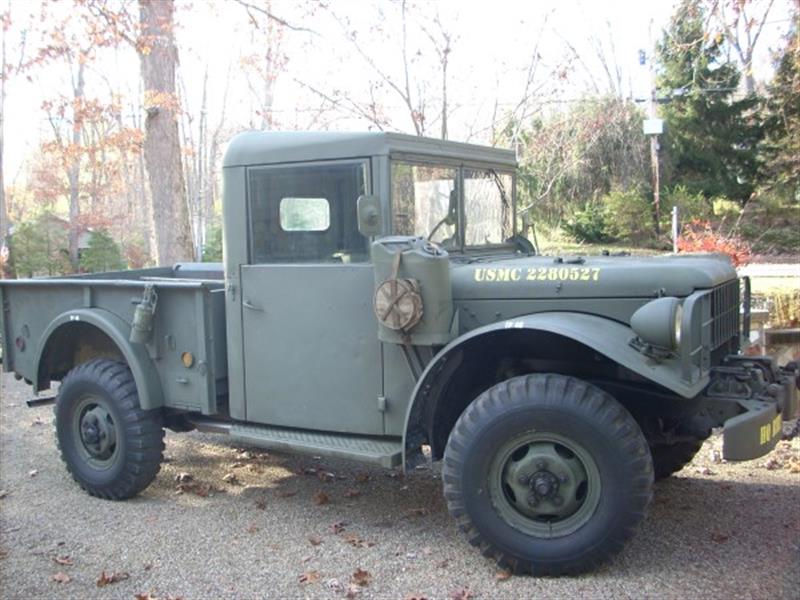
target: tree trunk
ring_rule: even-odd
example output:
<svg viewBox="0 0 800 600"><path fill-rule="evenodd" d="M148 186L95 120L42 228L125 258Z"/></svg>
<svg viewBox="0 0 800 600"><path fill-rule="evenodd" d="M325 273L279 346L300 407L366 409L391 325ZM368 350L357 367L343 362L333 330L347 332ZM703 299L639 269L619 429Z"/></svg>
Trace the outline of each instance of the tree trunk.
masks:
<svg viewBox="0 0 800 600"><path fill-rule="evenodd" d="M9 255L6 238L8 234L9 222L5 195L3 169L4 119L4 107L6 93L5 86L7 75L6 32L3 30L0 70L0 113L0 279L5 278L5 269L6 261Z"/></svg>
<svg viewBox="0 0 800 600"><path fill-rule="evenodd" d="M144 155L151 191L153 224L156 246L153 250L157 264L170 265L181 261L193 259L193 245L182 168L176 87L176 70L178 55L174 40L174 0L139 0L141 33L140 65L144 88L146 116L145 125Z"/></svg>
<svg viewBox="0 0 800 600"><path fill-rule="evenodd" d="M67 174L69 185L69 217L68 250L70 264L73 272L79 272L79 244L80 230L79 226L80 210L80 187L79 183L80 167L80 156L78 149L82 144L83 122L83 100L85 83L84 76L84 63L80 62L73 88L73 124L71 161L67 169Z"/></svg>

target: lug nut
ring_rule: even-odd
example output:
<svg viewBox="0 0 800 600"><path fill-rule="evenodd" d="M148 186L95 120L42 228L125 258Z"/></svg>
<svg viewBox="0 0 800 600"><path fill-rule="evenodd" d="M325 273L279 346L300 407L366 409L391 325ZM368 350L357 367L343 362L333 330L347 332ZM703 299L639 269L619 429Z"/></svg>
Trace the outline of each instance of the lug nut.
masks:
<svg viewBox="0 0 800 600"><path fill-rule="evenodd" d="M530 496L529 494L527 501L529 506L534 507L538 505L539 501L536 495L535 494L531 494Z"/></svg>
<svg viewBox="0 0 800 600"><path fill-rule="evenodd" d="M518 478L518 483L525 485L528 483L529 479L529 477L524 475Z"/></svg>
<svg viewBox="0 0 800 600"><path fill-rule="evenodd" d="M566 474L563 473L559 475L559 481L562 483L566 483L568 480L568 478Z"/></svg>
<svg viewBox="0 0 800 600"><path fill-rule="evenodd" d="M543 460L538 460L536 464L536 467L539 469L544 469L546 465L545 461Z"/></svg>

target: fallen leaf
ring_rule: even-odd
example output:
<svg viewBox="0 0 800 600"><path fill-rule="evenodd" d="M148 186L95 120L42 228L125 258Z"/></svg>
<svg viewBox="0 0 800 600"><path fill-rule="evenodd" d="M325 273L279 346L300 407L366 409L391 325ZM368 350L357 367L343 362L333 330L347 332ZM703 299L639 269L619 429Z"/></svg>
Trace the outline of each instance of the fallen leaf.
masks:
<svg viewBox="0 0 800 600"><path fill-rule="evenodd" d="M329 497L325 492L320 490L315 493L313 497L315 504L320 505L329 504Z"/></svg>
<svg viewBox="0 0 800 600"><path fill-rule="evenodd" d="M705 475L708 476L715 475L713 471L707 467L698 467L697 469L696 467L696 472L701 475Z"/></svg>
<svg viewBox="0 0 800 600"><path fill-rule="evenodd" d="M344 587L338 579L332 578L325 583L325 586L329 589L335 592L340 593L343 591Z"/></svg>
<svg viewBox="0 0 800 600"><path fill-rule="evenodd" d="M323 482L329 482L334 481L336 477L334 473L325 471L318 471L317 474L318 479Z"/></svg>
<svg viewBox="0 0 800 600"><path fill-rule="evenodd" d="M353 498L361 496L361 492L359 490L355 489L349 489L344 492L344 497L349 498Z"/></svg>
<svg viewBox="0 0 800 600"><path fill-rule="evenodd" d="M150 571L153 567L153 565L149 563L143 566L143 570L146 571Z"/></svg>
<svg viewBox="0 0 800 600"><path fill-rule="evenodd" d="M344 537L344 542L354 547L367 548L375 546L375 542L369 542L363 539L356 535L351 533Z"/></svg>
<svg viewBox="0 0 800 600"><path fill-rule="evenodd" d="M5 548L0 548L0 560L7 558L9 554L8 550L4 549Z"/></svg>
<svg viewBox="0 0 800 600"><path fill-rule="evenodd" d="M53 557L52 559L54 563L65 566L70 566L74 564L72 560L69 556L64 556L62 557Z"/></svg>
<svg viewBox="0 0 800 600"><path fill-rule="evenodd" d="M297 490L279 490L277 494L279 497L286 498L294 496L297 494Z"/></svg>
<svg viewBox="0 0 800 600"><path fill-rule="evenodd" d="M365 483L369 481L371 477L368 473L360 472L359 472L355 474L354 478L356 482L361 483Z"/></svg>
<svg viewBox="0 0 800 600"><path fill-rule="evenodd" d="M104 571L102 571L100 577L97 579L96 584L97 587L102 587L125 580L129 578L129 574L126 572L113 572L108 574Z"/></svg>
<svg viewBox="0 0 800 600"><path fill-rule="evenodd" d="M258 528L255 524L251 524L247 529L247 533L252 534L253 534L259 531L259 526Z"/></svg>
<svg viewBox="0 0 800 600"><path fill-rule="evenodd" d="M340 534L341 532L345 530L346 523L342 521L337 521L332 524L329 528L330 531L335 534Z"/></svg>
<svg viewBox="0 0 800 600"><path fill-rule="evenodd" d="M321 538L313 536L309 538L309 541L312 546L319 546L322 542Z"/></svg>
<svg viewBox="0 0 800 600"><path fill-rule="evenodd" d="M37 469L33 469L28 472L28 476L32 478L32 477L36 477L38 475L38 471Z"/></svg>
<svg viewBox="0 0 800 600"><path fill-rule="evenodd" d="M782 463L778 460L776 458L772 457L765 462L763 466L768 470L775 470L782 467Z"/></svg>
<svg viewBox="0 0 800 600"><path fill-rule="evenodd" d="M351 577L351 583L358 585L363 587L368 585L372 578L371 574L367 571L358 567Z"/></svg>
<svg viewBox="0 0 800 600"><path fill-rule="evenodd" d="M37 426L44 425L45 423L41 418L37 416L33 422L32 420L31 426Z"/></svg>
<svg viewBox="0 0 800 600"><path fill-rule="evenodd" d="M59 584L63 584L67 583L71 581L71 577L63 572L58 572L53 575L51 579Z"/></svg>
<svg viewBox="0 0 800 600"><path fill-rule="evenodd" d="M267 506L267 503L265 499L261 498L255 500L255 505L256 509L263 510L265 510Z"/></svg>
<svg viewBox="0 0 800 600"><path fill-rule="evenodd" d="M186 472L182 472L175 476L175 481L179 483L183 483L188 482L193 480L194 478L190 473Z"/></svg>
<svg viewBox="0 0 800 600"><path fill-rule="evenodd" d="M233 473L229 473L222 477L224 482L228 483L230 485L238 485L241 483L240 482L237 476Z"/></svg>
<svg viewBox="0 0 800 600"><path fill-rule="evenodd" d="M234 462L231 466L232 469L240 468L244 466L244 463L240 462L236 461L238 462Z"/></svg>
<svg viewBox="0 0 800 600"><path fill-rule="evenodd" d="M352 583L348 585L348 587L345 596L346 598L351 599L355 598L363 592L357 584Z"/></svg>
<svg viewBox="0 0 800 600"><path fill-rule="evenodd" d="M444 559L435 563L437 568L445 568L447 567L449 562L448 559Z"/></svg>
<svg viewBox="0 0 800 600"><path fill-rule="evenodd" d="M204 498L209 496L214 492L224 492L224 490L214 487L213 485L200 482L192 482L188 483L183 483L178 485L177 488L176 493L191 493Z"/></svg>
<svg viewBox="0 0 800 600"><path fill-rule="evenodd" d="M253 455L248 451L243 451L238 454L237 458L244 460L249 460L253 458Z"/></svg>
<svg viewBox="0 0 800 600"><path fill-rule="evenodd" d="M511 578L512 574L510 570L506 569L500 569L496 574L495 579L498 581L505 581Z"/></svg>
<svg viewBox="0 0 800 600"><path fill-rule="evenodd" d="M450 596L451 600L469 600L475 597L474 596L471 591L467 588L460 588L453 591Z"/></svg>
<svg viewBox="0 0 800 600"><path fill-rule="evenodd" d="M304 564L310 562L314 556L308 555L301 557L301 562Z"/></svg>
<svg viewBox="0 0 800 600"><path fill-rule="evenodd" d="M722 543L726 542L729 538L729 536L721 533L719 532L713 532L711 535L711 540L716 543Z"/></svg>
<svg viewBox="0 0 800 600"><path fill-rule="evenodd" d="M405 597L405 600L429 600L424 595L414 594L410 594Z"/></svg>
<svg viewBox="0 0 800 600"><path fill-rule="evenodd" d="M320 578L320 573L315 570L311 570L304 573L298 577L299 583L306 585L312 584L318 582Z"/></svg>
<svg viewBox="0 0 800 600"><path fill-rule="evenodd" d="M317 469L312 467L307 467L305 468L301 468L299 473L297 474L316 475L317 471Z"/></svg>
<svg viewBox="0 0 800 600"><path fill-rule="evenodd" d="M249 471L256 474L261 474L263 473L263 469L262 469L258 466L254 464L250 464L248 468Z"/></svg>

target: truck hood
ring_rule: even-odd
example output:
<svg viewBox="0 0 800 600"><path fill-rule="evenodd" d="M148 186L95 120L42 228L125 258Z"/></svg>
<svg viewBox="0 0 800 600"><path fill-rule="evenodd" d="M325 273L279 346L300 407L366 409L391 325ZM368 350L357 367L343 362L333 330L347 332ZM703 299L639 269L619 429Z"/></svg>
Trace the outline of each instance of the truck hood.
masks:
<svg viewBox="0 0 800 600"><path fill-rule="evenodd" d="M737 273L726 256L712 254L651 257L608 256L569 257L557 258L550 256L520 257L482 257L469 262L459 262L454 258L451 271L453 300L545 298L649 298L661 295L684 297L699 289L709 289L735 278Z"/></svg>

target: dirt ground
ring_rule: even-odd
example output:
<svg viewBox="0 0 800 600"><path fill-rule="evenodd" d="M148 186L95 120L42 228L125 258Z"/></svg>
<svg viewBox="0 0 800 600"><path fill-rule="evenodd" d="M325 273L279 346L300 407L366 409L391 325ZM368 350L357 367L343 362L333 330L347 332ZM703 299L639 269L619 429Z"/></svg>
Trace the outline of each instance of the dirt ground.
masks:
<svg viewBox="0 0 800 600"><path fill-rule="evenodd" d="M781 442L778 450L764 459L742 464L725 464L718 460L719 439L712 437L692 464L672 478L658 483L648 519L623 553L599 572L568 578L507 577L466 543L447 514L436 465L403 477L395 472L338 461L291 456L232 446L224 438L194 433L167 435L166 461L155 482L138 498L120 503L89 498L72 482L58 458L53 437L51 407L26 408L31 389L6 375L0 381L0 597L5 598L81 597L86 598L304 598L531 598L535 597L796 598L800 595L800 438Z"/></svg>

